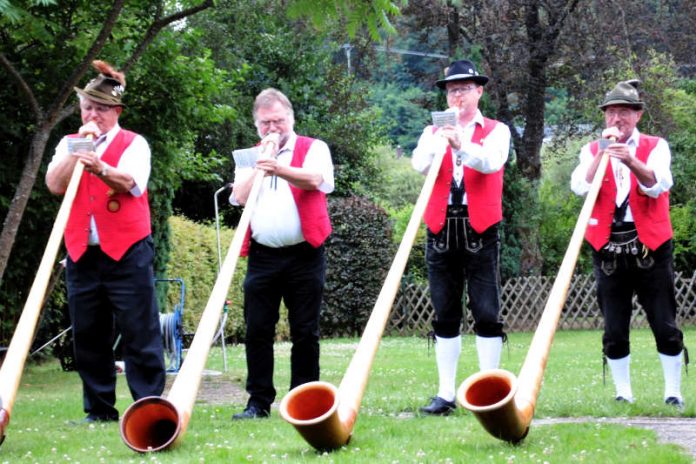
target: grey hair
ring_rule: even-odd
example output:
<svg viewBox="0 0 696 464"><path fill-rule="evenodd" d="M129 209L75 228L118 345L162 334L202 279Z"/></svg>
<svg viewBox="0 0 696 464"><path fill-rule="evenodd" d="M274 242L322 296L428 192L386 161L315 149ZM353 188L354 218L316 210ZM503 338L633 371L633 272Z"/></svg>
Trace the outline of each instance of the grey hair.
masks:
<svg viewBox="0 0 696 464"><path fill-rule="evenodd" d="M255 122L257 119L257 113L260 108L266 108L271 106L275 103L278 102L286 109L292 123L294 123L294 113L292 105L289 99L280 91L274 88L268 88L259 93L255 100L253 108L253 117Z"/></svg>

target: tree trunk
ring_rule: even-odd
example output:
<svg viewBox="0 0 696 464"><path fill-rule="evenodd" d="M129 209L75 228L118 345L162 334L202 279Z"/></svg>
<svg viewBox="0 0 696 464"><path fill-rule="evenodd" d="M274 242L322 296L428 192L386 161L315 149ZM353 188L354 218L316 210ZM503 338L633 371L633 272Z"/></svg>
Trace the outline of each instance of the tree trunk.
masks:
<svg viewBox="0 0 696 464"><path fill-rule="evenodd" d="M459 8L455 7L450 1L447 4L447 27L446 25L448 42L448 55L452 57L456 56L456 53L461 44L461 39L459 15Z"/></svg>
<svg viewBox="0 0 696 464"><path fill-rule="evenodd" d="M0 284L3 279L13 245L40 168L48 139L54 127L72 112L72 108L64 106L67 99L72 92L72 88L86 72L91 62L103 48L111 34L125 2L121 0L115 0L111 8L99 34L95 39L90 49L65 83L48 111L44 114L35 98L33 93L20 74L16 72L8 60L2 61L6 68L13 75L19 87L26 95L39 121L38 128L32 137L32 141L22 174L9 208L0 233ZM162 18L158 13L126 64L127 69L140 57L146 48L163 28L172 23L209 8L213 5L212 0L204 0L198 5Z"/></svg>
<svg viewBox="0 0 696 464"><path fill-rule="evenodd" d="M37 175L41 166L43 155L50 133L55 125L48 126L44 125L34 134L20 179L3 224L2 232L0 234L0 282L1 284L11 251L15 241L17 233L33 188L35 184Z"/></svg>

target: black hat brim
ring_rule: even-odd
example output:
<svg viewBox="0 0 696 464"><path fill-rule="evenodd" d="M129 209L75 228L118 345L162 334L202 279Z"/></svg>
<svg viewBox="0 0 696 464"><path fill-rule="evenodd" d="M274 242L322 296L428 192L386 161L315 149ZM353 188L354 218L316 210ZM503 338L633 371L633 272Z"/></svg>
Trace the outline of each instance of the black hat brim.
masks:
<svg viewBox="0 0 696 464"><path fill-rule="evenodd" d="M447 82L466 81L472 81L478 84L478 85L485 86L489 79L487 76L482 75L456 74L443 79L436 81L436 85L441 89L445 90Z"/></svg>

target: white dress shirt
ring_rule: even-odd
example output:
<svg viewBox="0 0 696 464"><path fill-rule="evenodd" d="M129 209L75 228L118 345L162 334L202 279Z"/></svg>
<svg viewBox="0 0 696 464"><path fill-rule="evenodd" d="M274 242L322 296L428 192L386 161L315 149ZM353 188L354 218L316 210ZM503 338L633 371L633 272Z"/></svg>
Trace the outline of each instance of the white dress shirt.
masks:
<svg viewBox="0 0 696 464"><path fill-rule="evenodd" d="M299 213L290 189L290 184L285 180L276 176L266 176L263 181L251 220L252 239L265 246L276 248L288 246L303 242L305 239L302 233ZM328 145L323 141L315 139L307 153L301 169L322 174L323 183L317 189L326 194L331 193L334 189L334 170ZM287 142L279 151L277 157L280 166L290 166L297 139L297 135L293 132ZM241 183L254 174L255 169L250 167L235 169L235 183ZM233 191L229 199L231 204L238 205Z"/></svg>
<svg viewBox="0 0 696 464"><path fill-rule="evenodd" d="M150 159L151 161L151 154L149 146L146 140L141 135L136 135L131 144L126 148L119 161L117 166L111 166L128 174L133 177L135 183L130 192L133 196L138 197L142 195L146 190L151 170ZM98 138L95 152L100 159L103 154L121 128L117 123L112 129ZM48 166L48 172L52 169L62 160L69 155L68 150L68 136L62 138L56 148L54 156ZM88 245L95 245L99 244L99 238L96 224L92 215L90 222L90 232L88 240ZM101 143L100 140L106 134L105 140Z"/></svg>
<svg viewBox="0 0 696 464"><path fill-rule="evenodd" d="M459 151L452 150L453 178L457 185L461 184L465 166L485 174L497 172L502 168L507 160L510 146L510 131L507 125L499 122L483 141L482 145L471 142L476 124L484 124L483 114L478 109L475 116L465 127L456 126L460 133L461 146ZM443 154L449 144L446 138L442 137L437 131L433 132L433 126L427 126L423 131L419 139L417 146L414 150L411 162L414 169L423 174L427 174L434 158L435 154ZM466 192L464 198L464 204L468 204ZM457 166L457 159L461 160ZM451 197L448 202L451 203Z"/></svg>
<svg viewBox="0 0 696 464"><path fill-rule="evenodd" d="M671 162L671 155L669 147L666 141L661 137L648 158L646 164L655 174L656 183L649 188L638 182L639 188L648 196L656 198L661 194L669 190L673 184L673 180L670 168ZM581 150L579 157L579 163L571 175L571 190L578 195L585 196L592 185L586 180L587 172L593 161L593 156L590 150L590 144L586 144ZM616 205L620 206L630 193L630 170L623 162L610 157L610 163L607 168L611 168L617 188ZM640 134L635 128L632 134L626 142L631 156L635 156ZM623 221L628 222L633 222L632 213L628 205Z"/></svg>

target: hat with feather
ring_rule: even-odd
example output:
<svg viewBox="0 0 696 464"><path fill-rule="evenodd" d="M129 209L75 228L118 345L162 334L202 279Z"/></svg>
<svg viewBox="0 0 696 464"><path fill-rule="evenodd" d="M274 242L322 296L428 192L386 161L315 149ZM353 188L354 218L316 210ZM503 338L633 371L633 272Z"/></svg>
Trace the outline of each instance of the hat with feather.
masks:
<svg viewBox="0 0 696 464"><path fill-rule="evenodd" d="M92 62L93 66L99 73L97 77L93 79L82 89L75 87L75 91L80 95L84 97L99 103L111 106L125 106L121 100L126 85L125 76L122 72L118 72L109 64L100 60L96 60Z"/></svg>
<svg viewBox="0 0 696 464"><path fill-rule="evenodd" d="M616 105L623 106L628 106L636 110L642 110L645 104L641 99L639 91L640 80L634 79L620 82L611 90L607 92L602 103L599 108L604 111L607 107Z"/></svg>

